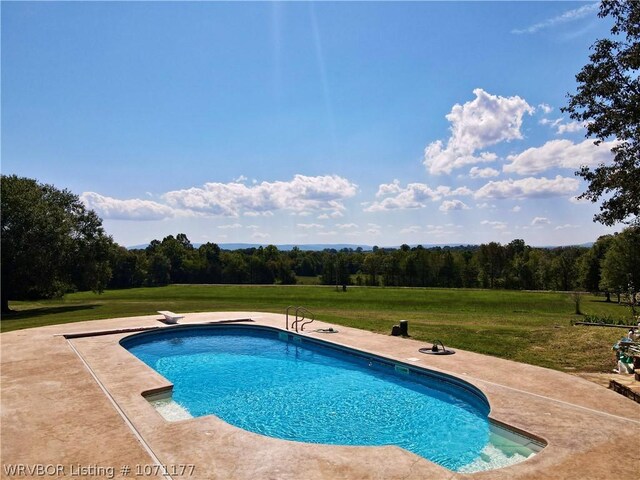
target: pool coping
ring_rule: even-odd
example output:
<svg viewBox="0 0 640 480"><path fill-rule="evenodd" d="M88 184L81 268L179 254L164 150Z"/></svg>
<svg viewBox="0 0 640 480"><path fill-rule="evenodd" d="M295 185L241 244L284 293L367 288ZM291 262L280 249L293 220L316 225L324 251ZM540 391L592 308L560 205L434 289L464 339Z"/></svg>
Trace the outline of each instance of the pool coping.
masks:
<svg viewBox="0 0 640 480"><path fill-rule="evenodd" d="M535 457L512 467L472 474L453 473L397 447L347 447L303 444L267 438L231 426L212 416L170 424L160 417L142 396L144 389L168 387L166 381L118 345L118 339L134 334L135 328L172 328L158 323L156 315L68 324L0 334L2 378L2 464L41 461L63 462L108 462L116 467L124 462L153 463L150 455L110 404L83 364L66 343L72 342L107 389L162 464L197 464L196 478L468 478L603 478L633 474L635 458L639 449L640 407L634 402L584 380L563 373L458 350L455 355L419 359L419 366L458 378L479 388L489 400L493 420L548 442L548 446ZM423 344L412 339L402 339L316 321L319 328L333 327L341 331L322 340L416 367L416 362L408 361ZM180 325L252 318L255 324L284 329L284 315L255 312L211 312L186 315ZM60 430L83 431L92 420L101 426L94 432L89 428L81 445L60 434ZM53 377L69 394L82 386L82 399L50 388ZM64 418L42 414L49 404L43 396L56 397L53 409ZM201 450L203 444L214 447L216 454ZM62 439L50 441L50 431ZM116 436L121 440L115 445L108 441ZM89 405L96 411L92 414L86 410ZM312 331L302 335L315 338Z"/></svg>

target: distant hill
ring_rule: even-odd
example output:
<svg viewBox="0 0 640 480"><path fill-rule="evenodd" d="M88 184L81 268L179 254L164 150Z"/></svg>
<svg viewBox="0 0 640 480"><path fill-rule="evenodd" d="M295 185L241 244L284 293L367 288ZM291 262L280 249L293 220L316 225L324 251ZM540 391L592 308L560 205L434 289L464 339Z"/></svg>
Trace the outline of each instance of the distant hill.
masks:
<svg viewBox="0 0 640 480"><path fill-rule="evenodd" d="M293 250L292 249L297 246L300 250L307 251L321 251L325 249L334 249L339 250L345 248L354 250L360 247L364 250L372 250L372 246L356 244L279 244L275 246L280 250L285 251ZM230 243L222 243L217 245L219 245L221 249L229 250L233 250L251 248L257 248L261 246L265 247L269 244Z"/></svg>
<svg viewBox="0 0 640 480"><path fill-rule="evenodd" d="M344 248L353 249L361 248L366 251L370 251L374 248L368 245L354 244L279 244L275 246L282 251L287 251L291 250L295 247L305 251L321 251L325 249L334 249L339 250ZM233 250L253 248L266 247L268 243L261 244L259 243L218 243L219 247L224 250ZM144 249L150 244L142 244L126 247L131 250L136 249ZM195 243L192 245L196 248L203 244Z"/></svg>
<svg viewBox="0 0 640 480"><path fill-rule="evenodd" d="M373 246L361 244L277 244L276 247L281 251L289 251L296 247L303 251L322 251L326 249L336 249L334 250L349 249L355 250L360 247L364 251L369 251L373 250ZM223 250L234 250L254 248L265 247L270 244L248 243L219 243L218 246ZM425 248L435 248L439 247L443 248L468 247L478 247L478 245L472 244L463 244L458 243L454 244L410 244L409 247L415 247L421 245ZM142 244L138 245L126 247L130 250L141 249L145 249L150 244ZM576 246L590 248L595 242L588 242L581 244L571 246ZM555 246L540 246L535 248L540 248L551 249L561 247L559 244ZM394 246L379 246L382 248L396 249L400 247L398 244ZM200 247L202 243L193 243L194 248Z"/></svg>
<svg viewBox="0 0 640 480"><path fill-rule="evenodd" d="M537 248L552 249L556 248L572 246L579 247L591 248L594 244L596 242L585 242L587 243L568 245L550 245L535 247Z"/></svg>
<svg viewBox="0 0 640 480"><path fill-rule="evenodd" d="M322 251L326 249L336 249L334 250L349 249L355 250L361 247L363 251L372 251L374 246L362 244L276 244L275 246L282 251L288 251L296 247L303 251ZM266 247L269 243L217 243L222 250L233 250L253 248ZM468 246L473 247L478 245L456 244L421 244L424 248L447 247L455 247ZM129 250L140 249L145 249L150 244L141 244L127 247ZM392 246L379 246L381 248L398 249L400 245ZM194 248L197 248L203 244L200 243L193 243ZM410 247L418 246L420 244L409 244Z"/></svg>

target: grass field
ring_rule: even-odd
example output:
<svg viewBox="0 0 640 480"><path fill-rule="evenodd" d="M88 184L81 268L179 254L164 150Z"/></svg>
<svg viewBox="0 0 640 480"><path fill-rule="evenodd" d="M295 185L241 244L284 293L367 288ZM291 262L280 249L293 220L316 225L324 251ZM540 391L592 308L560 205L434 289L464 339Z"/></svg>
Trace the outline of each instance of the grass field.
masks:
<svg viewBox="0 0 640 480"><path fill-rule="evenodd" d="M570 322L582 320L583 316L574 314L574 303L567 293L453 289L368 288L349 287L347 292L337 291L332 287L309 286L211 286L187 285L108 291L100 295L86 292L66 295L63 300L32 302L12 302L10 306L16 313L5 315L0 323L2 331L79 321L153 314L158 310L185 312L246 310L283 313L288 305L302 305L313 311L317 319L387 334L401 318L409 320L411 337L428 342L439 339L449 346L565 371L610 371L614 364L611 345L626 332L617 328L572 326ZM584 314L624 318L630 316L629 309L614 303L605 303L602 297L584 295L581 307Z"/></svg>

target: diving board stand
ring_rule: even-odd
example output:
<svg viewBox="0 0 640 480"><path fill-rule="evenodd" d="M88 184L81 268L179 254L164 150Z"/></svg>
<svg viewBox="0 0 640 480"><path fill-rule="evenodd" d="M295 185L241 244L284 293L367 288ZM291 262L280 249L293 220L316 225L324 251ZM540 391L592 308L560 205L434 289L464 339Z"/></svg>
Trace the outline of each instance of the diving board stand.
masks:
<svg viewBox="0 0 640 480"><path fill-rule="evenodd" d="M179 320L184 318L184 315L179 315L170 311L158 311L156 312L162 315L163 315L165 319L165 323L172 324L176 324Z"/></svg>

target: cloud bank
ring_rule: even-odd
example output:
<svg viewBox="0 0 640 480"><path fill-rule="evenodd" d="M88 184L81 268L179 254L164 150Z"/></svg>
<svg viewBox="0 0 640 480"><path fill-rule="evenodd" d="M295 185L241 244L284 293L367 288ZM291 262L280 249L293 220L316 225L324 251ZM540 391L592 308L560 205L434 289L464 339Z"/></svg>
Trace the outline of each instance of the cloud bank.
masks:
<svg viewBox="0 0 640 480"><path fill-rule="evenodd" d="M170 207L150 200L132 199L122 200L106 196L93 192L84 192L79 196L82 201L89 209L93 210L103 219L146 221L155 221L178 216L179 212Z"/></svg>
<svg viewBox="0 0 640 480"><path fill-rule="evenodd" d="M335 218L341 216L345 207L343 201L357 194L357 185L338 175L314 176L295 175L291 181L264 182L248 186L237 181L226 183L210 182L203 186L167 192L161 197L167 204L147 200L135 199L122 200L90 192L82 193L81 198L88 208L95 210L103 219L124 220L159 220L180 216L212 216L235 217L242 215L251 217L260 216L272 216L274 211L284 210L299 214L309 214L313 212L324 212L328 216ZM238 223L231 226L221 226L221 228L237 228Z"/></svg>
<svg viewBox="0 0 640 480"><path fill-rule="evenodd" d="M357 186L344 178L334 175L312 177L296 174L291 181L264 182L248 186L239 182L224 183L210 182L201 187L172 191L163 195L163 199L173 208L190 210L210 215L236 217L242 214L257 214L277 210L287 210L298 213L313 211L325 211L336 212L344 209L343 200L353 197L357 191Z"/></svg>
<svg viewBox="0 0 640 480"><path fill-rule="evenodd" d="M434 189L423 183L410 183L405 187L401 187L399 181L395 180L390 184L381 184L375 197L387 197L372 203L364 209L367 212L375 212L402 209L411 209L422 208L426 206L428 202L438 201L444 197L472 195L473 191L464 186L453 189L447 186L439 186Z"/></svg>
<svg viewBox="0 0 640 480"><path fill-rule="evenodd" d="M548 179L545 177L538 178L532 177L516 180L509 179L500 181L492 181L488 183L475 192L475 198L480 199L511 199L534 198L544 198L570 195L578 189L579 185L579 181L574 178L563 177L559 175L552 179Z"/></svg>

